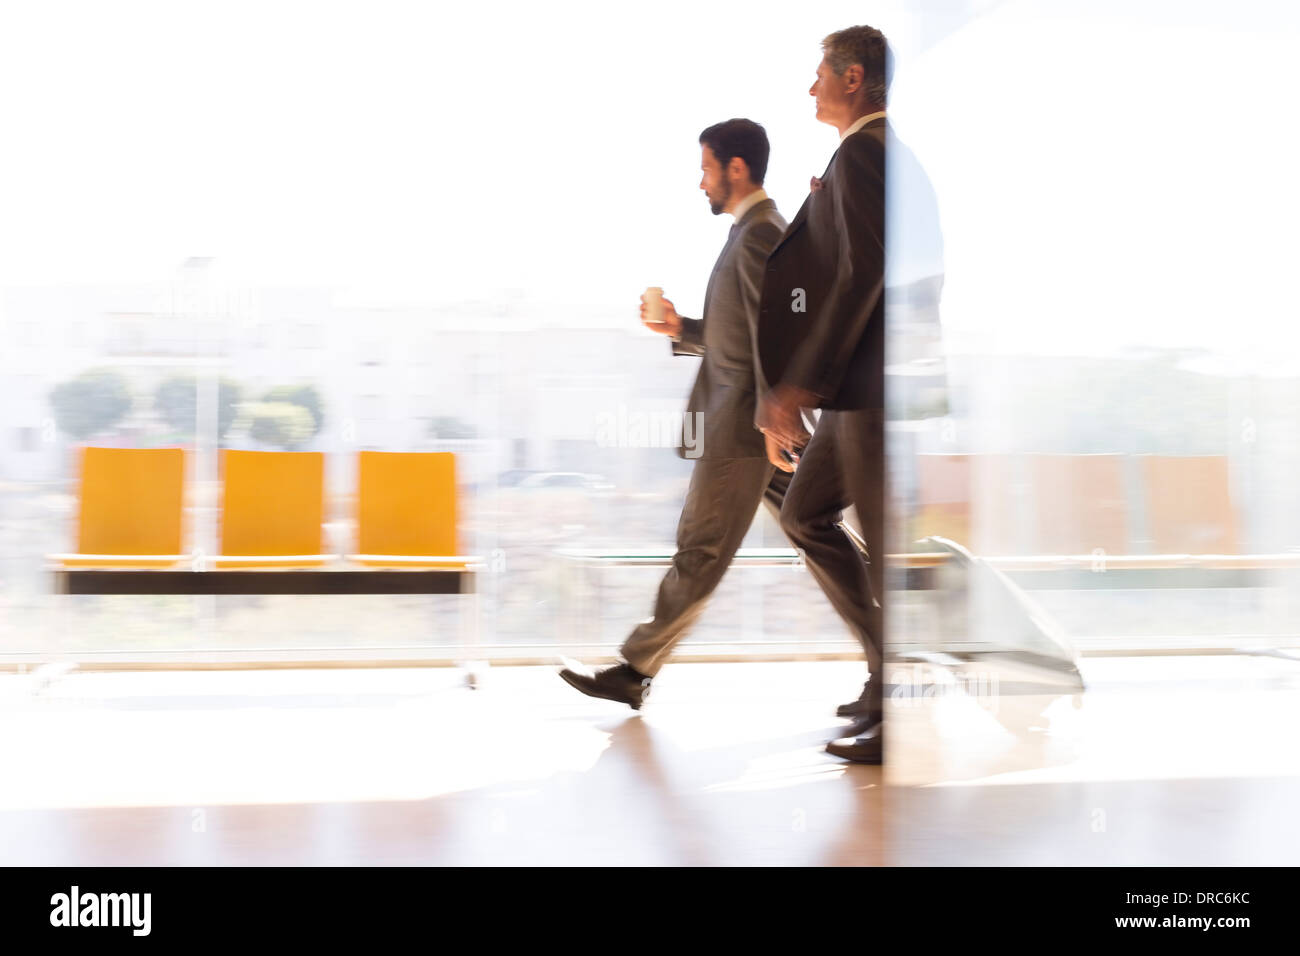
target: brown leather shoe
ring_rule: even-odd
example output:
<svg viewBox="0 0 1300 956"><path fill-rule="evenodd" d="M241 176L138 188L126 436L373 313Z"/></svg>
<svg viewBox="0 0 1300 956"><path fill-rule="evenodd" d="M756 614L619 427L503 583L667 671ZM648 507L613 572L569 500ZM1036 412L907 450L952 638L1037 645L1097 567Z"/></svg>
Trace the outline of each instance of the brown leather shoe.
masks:
<svg viewBox="0 0 1300 956"><path fill-rule="evenodd" d="M626 704L635 710L639 710L648 694L651 678L642 676L625 662L592 672L586 672L566 667L558 673L569 684L588 696L606 699Z"/></svg>

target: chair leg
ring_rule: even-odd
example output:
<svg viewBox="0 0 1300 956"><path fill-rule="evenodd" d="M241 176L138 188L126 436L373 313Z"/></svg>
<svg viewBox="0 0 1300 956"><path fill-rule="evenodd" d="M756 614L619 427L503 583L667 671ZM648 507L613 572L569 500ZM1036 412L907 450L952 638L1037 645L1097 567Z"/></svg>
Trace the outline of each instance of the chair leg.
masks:
<svg viewBox="0 0 1300 956"><path fill-rule="evenodd" d="M482 612L481 595L476 574L469 572L462 572L460 592L461 599L460 655L465 684L472 689L477 689L482 682L483 674L487 667L487 662L477 659L481 641Z"/></svg>

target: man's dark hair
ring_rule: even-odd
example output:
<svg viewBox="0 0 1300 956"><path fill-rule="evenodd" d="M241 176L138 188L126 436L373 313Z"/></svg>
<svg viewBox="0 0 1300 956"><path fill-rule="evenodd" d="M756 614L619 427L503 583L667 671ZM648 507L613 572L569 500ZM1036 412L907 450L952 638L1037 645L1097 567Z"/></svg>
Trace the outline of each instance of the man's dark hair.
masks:
<svg viewBox="0 0 1300 956"><path fill-rule="evenodd" d="M864 73L864 87L871 102L882 107L886 105L888 89L892 82L894 67L893 55L885 37L879 30L869 26L853 26L828 35L822 42L825 59L835 75L841 76L848 67L854 64L862 65Z"/></svg>
<svg viewBox="0 0 1300 956"><path fill-rule="evenodd" d="M750 179L755 186L762 186L768 163L770 147L766 133L762 126L750 120L742 118L734 118L709 127L700 134L699 142L710 149L724 170L735 156L741 158L748 167Z"/></svg>

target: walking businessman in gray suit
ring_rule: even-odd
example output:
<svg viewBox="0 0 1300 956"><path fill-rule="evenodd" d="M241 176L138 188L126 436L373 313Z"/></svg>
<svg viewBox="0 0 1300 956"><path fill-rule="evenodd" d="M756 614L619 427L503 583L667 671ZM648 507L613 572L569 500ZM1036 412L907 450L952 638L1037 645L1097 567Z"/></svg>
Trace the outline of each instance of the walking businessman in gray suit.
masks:
<svg viewBox="0 0 1300 956"><path fill-rule="evenodd" d="M688 401L688 413L702 415L698 452L677 531L677 551L659 589L652 619L637 626L621 647L623 662L589 674L565 668L560 676L586 695L623 702L638 710L651 681L700 612L722 578L762 502L778 517L790 476L788 464L774 465L769 458L781 461L776 445L754 427L757 398L765 389L754 346L765 262L788 225L762 188L770 151L764 128L747 119L732 119L708 128L700 136L703 176L700 184L715 215L729 213L736 219L708 283L701 320L679 316L670 300L664 299L662 321L653 321L642 302L642 321L652 330L671 337L673 354L701 356L703 360Z"/></svg>

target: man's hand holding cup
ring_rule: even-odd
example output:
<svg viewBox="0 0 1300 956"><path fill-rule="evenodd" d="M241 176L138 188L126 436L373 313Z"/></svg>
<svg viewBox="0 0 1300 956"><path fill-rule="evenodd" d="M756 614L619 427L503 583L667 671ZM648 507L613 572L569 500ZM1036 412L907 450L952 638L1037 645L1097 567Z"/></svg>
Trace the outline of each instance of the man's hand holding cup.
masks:
<svg viewBox="0 0 1300 956"><path fill-rule="evenodd" d="M682 321L671 301L663 297L661 288L651 286L641 297L640 317L644 326L654 332L676 338L680 336L682 328Z"/></svg>

